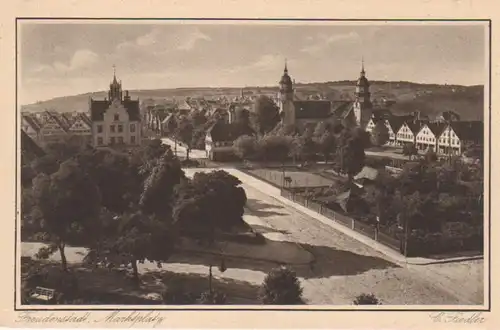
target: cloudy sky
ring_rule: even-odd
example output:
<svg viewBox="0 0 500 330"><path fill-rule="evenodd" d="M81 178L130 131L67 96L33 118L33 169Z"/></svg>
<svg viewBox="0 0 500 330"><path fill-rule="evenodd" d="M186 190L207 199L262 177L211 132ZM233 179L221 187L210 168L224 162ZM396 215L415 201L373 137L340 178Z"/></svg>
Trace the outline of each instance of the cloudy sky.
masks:
<svg viewBox="0 0 500 330"><path fill-rule="evenodd" d="M364 57L367 77L373 80L400 80L429 83L441 83L471 85L485 83L485 49L486 35L484 26L420 25L352 25L300 24L296 23L266 24L245 23L231 24L203 24L199 22L152 22L137 24L111 23L94 23L21 23L19 30L20 101L24 104L59 96L106 90L113 75L113 64L125 89L153 89L157 88L276 85L287 57L291 77L298 82L316 82L355 79L359 74L361 58Z"/></svg>

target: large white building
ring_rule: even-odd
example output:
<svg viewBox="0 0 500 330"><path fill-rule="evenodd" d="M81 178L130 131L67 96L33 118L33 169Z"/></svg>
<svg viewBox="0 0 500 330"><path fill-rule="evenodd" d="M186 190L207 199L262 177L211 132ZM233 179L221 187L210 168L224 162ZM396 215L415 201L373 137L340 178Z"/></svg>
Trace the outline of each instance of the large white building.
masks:
<svg viewBox="0 0 500 330"><path fill-rule="evenodd" d="M92 143L95 147L119 145L126 146L135 146L140 145L142 141L141 130L141 118L139 104L139 100L132 100L127 90L123 96L121 81L119 84L115 74L108 93L108 97L103 100L94 100L90 97L90 106L92 129Z"/></svg>

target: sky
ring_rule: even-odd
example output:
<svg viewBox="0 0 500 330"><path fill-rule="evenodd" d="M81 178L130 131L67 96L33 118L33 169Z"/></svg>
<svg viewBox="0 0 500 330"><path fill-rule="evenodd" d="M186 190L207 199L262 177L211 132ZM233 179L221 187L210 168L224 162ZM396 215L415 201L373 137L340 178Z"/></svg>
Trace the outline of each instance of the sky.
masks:
<svg viewBox="0 0 500 330"><path fill-rule="evenodd" d="M163 22L157 21L135 24L123 21L111 23L81 22L46 22L26 21L20 23L18 39L19 86L20 104L27 104L56 97L107 90L115 67L117 78L122 80L124 90L193 87L236 87L277 85L286 59L292 79L302 83L347 80L355 80L359 75L362 57L364 61L367 78L373 80L408 81L426 83L473 85L486 83L486 34L484 26L445 23L435 24L373 24L355 25L344 22L316 24L296 22L264 23L240 22L225 24L214 22L203 23L192 21Z"/></svg>

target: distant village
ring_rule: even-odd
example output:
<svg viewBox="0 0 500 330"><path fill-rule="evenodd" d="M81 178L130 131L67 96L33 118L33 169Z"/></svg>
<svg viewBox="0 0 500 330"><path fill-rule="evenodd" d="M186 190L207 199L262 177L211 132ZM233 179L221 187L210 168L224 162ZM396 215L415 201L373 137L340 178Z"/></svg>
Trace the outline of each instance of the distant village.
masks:
<svg viewBox="0 0 500 330"><path fill-rule="evenodd" d="M400 147L406 144L412 144L420 151L432 150L441 155L461 155L468 144L482 145L483 137L483 123L479 121L462 121L458 115L451 111L443 111L441 115L434 118L427 117L417 111L402 115L396 115L391 112L392 100L371 100L370 85L363 65L350 99L328 100L320 94L300 95L295 92L294 83L286 65L279 83L279 93L248 92L241 88L240 95L221 95L164 99L132 99L114 74L109 87L108 96L101 100L90 98L87 111L78 111L58 112L49 110L35 113L22 112L22 133L39 145L70 138L95 147L112 146L137 146L152 136L164 136L172 133L180 117L200 117L202 122L211 124L204 126L204 135L195 148L205 150L209 156L215 147L231 145L240 135L249 134L247 129L239 129L235 122L236 111L252 112L258 98L266 97L279 109L280 121L283 125L294 125L300 130L311 127L320 122L340 121L345 125L355 125L363 128L368 132L372 132L378 121L382 121L387 128L389 136L386 146Z"/></svg>

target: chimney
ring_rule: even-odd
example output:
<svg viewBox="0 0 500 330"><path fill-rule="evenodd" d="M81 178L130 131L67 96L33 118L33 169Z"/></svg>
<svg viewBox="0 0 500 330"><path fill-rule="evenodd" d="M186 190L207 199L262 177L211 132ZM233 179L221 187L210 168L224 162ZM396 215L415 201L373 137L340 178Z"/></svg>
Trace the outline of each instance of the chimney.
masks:
<svg viewBox="0 0 500 330"><path fill-rule="evenodd" d="M130 100L129 92L127 89L125 92L125 98L124 99L128 101L129 100Z"/></svg>

